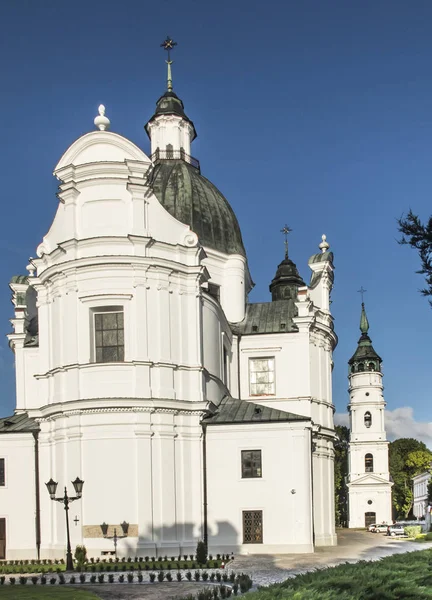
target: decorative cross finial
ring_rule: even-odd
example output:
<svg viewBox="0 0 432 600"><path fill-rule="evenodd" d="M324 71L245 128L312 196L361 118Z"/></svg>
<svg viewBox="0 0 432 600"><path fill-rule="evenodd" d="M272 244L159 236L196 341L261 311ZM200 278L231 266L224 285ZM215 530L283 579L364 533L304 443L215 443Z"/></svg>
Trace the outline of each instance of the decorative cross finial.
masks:
<svg viewBox="0 0 432 600"><path fill-rule="evenodd" d="M170 58L170 51L178 44L172 40L168 35L164 42L160 46L164 48L168 53L168 59L166 62L168 67L167 78L167 90L171 92L173 88L172 84L171 65L173 61Z"/></svg>
<svg viewBox="0 0 432 600"><path fill-rule="evenodd" d="M284 244L285 246L285 259L289 258L288 257L288 234L293 231L292 230L286 223L285 226L279 231L284 234L285 238Z"/></svg>
<svg viewBox="0 0 432 600"><path fill-rule="evenodd" d="M362 304L364 304L364 293L365 293L368 291L364 289L362 285L361 287L358 291L361 295L362 300Z"/></svg>

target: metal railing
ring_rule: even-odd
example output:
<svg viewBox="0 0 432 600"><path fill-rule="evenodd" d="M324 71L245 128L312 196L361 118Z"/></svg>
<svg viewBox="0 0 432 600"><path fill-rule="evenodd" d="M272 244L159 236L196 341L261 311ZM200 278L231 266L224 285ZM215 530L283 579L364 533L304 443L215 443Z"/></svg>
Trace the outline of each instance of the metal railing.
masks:
<svg viewBox="0 0 432 600"><path fill-rule="evenodd" d="M195 158L185 153L184 149L176 150L172 149L160 150L159 148L151 155L151 159L154 164L162 161L171 160L175 160L179 159L183 160L197 169L200 170L200 165L199 161Z"/></svg>

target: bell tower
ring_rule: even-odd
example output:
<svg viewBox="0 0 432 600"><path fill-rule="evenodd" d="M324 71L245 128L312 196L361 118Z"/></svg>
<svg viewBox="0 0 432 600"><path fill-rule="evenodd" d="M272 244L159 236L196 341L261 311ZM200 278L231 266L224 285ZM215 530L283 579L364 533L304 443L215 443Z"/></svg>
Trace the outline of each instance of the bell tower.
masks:
<svg viewBox="0 0 432 600"><path fill-rule="evenodd" d="M373 348L371 339L368 334L369 328L364 302L362 302L360 325L361 334L356 351L349 361L349 388L350 400L348 406L350 417L349 468L348 482L349 498L349 528L365 527L373 523L391 523L391 488L393 484L390 480L388 456L388 442L386 438L384 411L386 404L383 397L382 368L382 360Z"/></svg>

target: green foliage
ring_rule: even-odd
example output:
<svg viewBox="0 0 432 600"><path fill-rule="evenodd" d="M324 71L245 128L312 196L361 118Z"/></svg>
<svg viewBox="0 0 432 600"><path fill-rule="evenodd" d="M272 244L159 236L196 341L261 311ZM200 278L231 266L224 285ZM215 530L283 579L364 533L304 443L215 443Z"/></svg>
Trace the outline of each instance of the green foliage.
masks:
<svg viewBox="0 0 432 600"><path fill-rule="evenodd" d="M432 215L426 224L422 223L417 215L410 210L407 216L398 220L399 232L403 235L399 243L409 245L418 251L421 263L421 269L416 272L425 276L426 287L420 291L425 296L432 296ZM429 301L431 305L432 307L432 301Z"/></svg>
<svg viewBox="0 0 432 600"><path fill-rule="evenodd" d="M202 541L198 541L196 551L196 556L198 564L205 564L207 560L207 549L205 543Z"/></svg>
<svg viewBox="0 0 432 600"><path fill-rule="evenodd" d="M392 493L392 498L395 517L407 518L412 508L413 502L412 481L412 477L422 471L425 464L429 464L432 459L432 453L429 451L424 443L412 438L401 438L390 443L389 448L389 464L390 474L394 482Z"/></svg>
<svg viewBox="0 0 432 600"><path fill-rule="evenodd" d="M432 577L430 567L432 563L432 550L422 551L396 555L372 562L362 561L356 564L345 564L335 567L314 571L289 579L282 583L273 585L248 594L248 600L395 600L403 599L414 600L432 599Z"/></svg>
<svg viewBox="0 0 432 600"><path fill-rule="evenodd" d="M82 570L82 569L84 565L87 561L87 554L86 547L83 545L77 545L75 549L75 551L74 556L77 563L77 566L78 570Z"/></svg>
<svg viewBox="0 0 432 600"><path fill-rule="evenodd" d="M422 530L422 527L420 526L407 526L404 528L405 534L409 537L413 537L413 538L421 534Z"/></svg>
<svg viewBox="0 0 432 600"><path fill-rule="evenodd" d="M348 445L350 432L348 428L344 426L336 426L335 428L338 439L335 443L334 479L335 493L335 516L336 524L342 526L346 526L348 517L347 510L347 500L348 496L347 491L346 478L348 474Z"/></svg>

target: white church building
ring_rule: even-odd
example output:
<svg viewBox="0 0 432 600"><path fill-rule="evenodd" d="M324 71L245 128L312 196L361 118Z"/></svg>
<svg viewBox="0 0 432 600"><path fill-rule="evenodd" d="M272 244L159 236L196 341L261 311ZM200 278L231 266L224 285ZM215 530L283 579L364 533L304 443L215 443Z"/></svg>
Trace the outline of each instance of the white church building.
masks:
<svg viewBox="0 0 432 600"><path fill-rule="evenodd" d="M119 555L193 554L198 540L203 539L212 553L311 553L315 546L335 545L332 354L337 342L330 310L330 294L333 283L333 257L325 237L309 260L310 282L305 284L287 251L270 284L271 302L251 303L247 299L253 284L238 222L225 196L201 173L199 162L190 155L196 130L172 86L169 61L168 85L145 129L151 141L149 154L112 129L101 105L94 130L78 138L66 150L53 171L59 182L57 214L27 267L28 274L11 278L14 313L9 341L16 363L16 410L12 416L0 419L0 559L63 557L67 540L63 504L51 500L45 485L51 478L73 495L72 479L84 480L82 496L70 505L70 545L85 544L91 557L112 550L112 540L102 534L102 522L121 531L120 522L129 524L127 536L119 540ZM360 444L364 409L371 413L377 448L383 431L380 374L379 369L352 375L354 433ZM374 457L377 475L383 483L388 474L384 466L385 441ZM373 379L374 404L360 397L364 378Z"/></svg>
<svg viewBox="0 0 432 600"><path fill-rule="evenodd" d="M390 478L388 445L385 427L385 402L383 394L382 371L382 359L375 351L368 333L369 325L364 304L362 303L360 326L361 334L356 351L349 361L349 391L350 399L348 407L350 418L350 434L348 463L348 502L349 528L363 528L375 523L392 523L391 489L393 484Z"/></svg>

